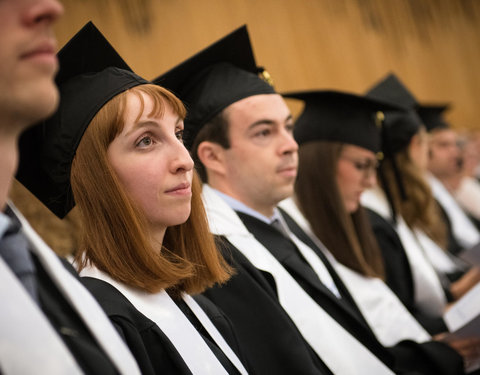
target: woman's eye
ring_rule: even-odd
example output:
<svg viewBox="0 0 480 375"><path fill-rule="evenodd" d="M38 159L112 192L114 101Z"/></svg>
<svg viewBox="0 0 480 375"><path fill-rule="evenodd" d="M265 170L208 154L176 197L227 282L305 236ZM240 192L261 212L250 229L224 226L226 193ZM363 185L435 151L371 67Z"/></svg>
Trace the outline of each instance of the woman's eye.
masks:
<svg viewBox="0 0 480 375"><path fill-rule="evenodd" d="M355 162L354 164L356 168L360 171L373 170L377 170L379 166L378 162L374 161L368 161L364 162Z"/></svg>
<svg viewBox="0 0 480 375"><path fill-rule="evenodd" d="M184 130L180 130L176 132L175 135L177 139L183 142Z"/></svg>
<svg viewBox="0 0 480 375"><path fill-rule="evenodd" d="M370 165L366 163L357 162L355 163L354 164L357 169L362 171L363 170L368 169Z"/></svg>
<svg viewBox="0 0 480 375"><path fill-rule="evenodd" d="M142 138L141 138L139 142L135 145L138 147L146 147L150 146L153 142L152 138L150 136L146 136Z"/></svg>

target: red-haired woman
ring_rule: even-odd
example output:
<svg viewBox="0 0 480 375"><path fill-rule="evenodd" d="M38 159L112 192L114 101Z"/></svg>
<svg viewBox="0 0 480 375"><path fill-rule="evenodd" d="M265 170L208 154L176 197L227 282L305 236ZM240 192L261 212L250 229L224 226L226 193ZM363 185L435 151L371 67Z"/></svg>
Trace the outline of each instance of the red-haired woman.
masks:
<svg viewBox="0 0 480 375"><path fill-rule="evenodd" d="M217 251L208 227L200 196L200 185L193 171L193 162L182 143L183 121L186 113L183 104L170 92L146 81L132 72L93 25L89 24L59 53L61 69L57 79L62 96L62 102L56 115L23 137L23 146L32 143L41 144L40 164L49 167L30 170L31 188L47 206L59 216L64 216L76 202L83 226L83 235L76 257L76 263L87 286L98 300L130 348L144 374L162 374L166 373L245 374L246 370L229 344L237 346L229 323L215 306L205 300L194 300L190 295L199 293L210 286L228 279L230 270ZM45 174L42 179L49 188L38 187L38 173ZM24 154L30 151L23 147Z"/></svg>

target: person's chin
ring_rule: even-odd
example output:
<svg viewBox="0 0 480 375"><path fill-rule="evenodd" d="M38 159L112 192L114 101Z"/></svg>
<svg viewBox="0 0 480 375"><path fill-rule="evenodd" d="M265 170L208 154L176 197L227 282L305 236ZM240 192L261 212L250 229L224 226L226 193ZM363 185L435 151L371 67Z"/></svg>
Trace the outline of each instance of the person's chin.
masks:
<svg viewBox="0 0 480 375"><path fill-rule="evenodd" d="M353 202L351 202L347 208L348 213L352 214L356 212L359 208L359 202L357 201Z"/></svg>
<svg viewBox="0 0 480 375"><path fill-rule="evenodd" d="M30 108L29 112L31 116L31 121L39 121L47 118L53 115L57 109L59 104L59 93L57 87L51 81L49 83L40 87L36 90L32 90L30 95L28 99L27 99L29 103L26 103L25 106Z"/></svg>
<svg viewBox="0 0 480 375"><path fill-rule="evenodd" d="M191 207L189 203L188 207L186 206L182 209L177 212L177 214L173 220L174 223L170 224L173 225L179 225L183 224L187 221L190 216L191 212Z"/></svg>
<svg viewBox="0 0 480 375"><path fill-rule="evenodd" d="M288 184L284 185L282 189L278 191L277 198L278 202L279 202L290 197L294 194L294 189L293 182L292 184Z"/></svg>

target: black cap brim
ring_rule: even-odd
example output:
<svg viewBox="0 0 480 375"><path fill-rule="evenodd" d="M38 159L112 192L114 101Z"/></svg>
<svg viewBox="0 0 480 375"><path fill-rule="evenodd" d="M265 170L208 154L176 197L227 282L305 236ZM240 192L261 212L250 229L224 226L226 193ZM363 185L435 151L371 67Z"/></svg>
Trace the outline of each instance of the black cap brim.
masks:
<svg viewBox="0 0 480 375"><path fill-rule="evenodd" d="M281 94L285 97L299 99L306 103L303 111L296 121L294 131L295 139L299 145L312 141L319 140L351 144L370 150L375 153L380 150L380 130L376 113L399 108L394 105L350 93L327 90L316 90Z"/></svg>

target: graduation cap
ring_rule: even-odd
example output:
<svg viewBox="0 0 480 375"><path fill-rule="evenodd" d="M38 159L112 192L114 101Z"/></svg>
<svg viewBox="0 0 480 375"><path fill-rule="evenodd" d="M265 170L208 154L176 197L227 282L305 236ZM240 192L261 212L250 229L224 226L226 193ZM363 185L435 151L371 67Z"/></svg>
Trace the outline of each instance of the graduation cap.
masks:
<svg viewBox="0 0 480 375"><path fill-rule="evenodd" d="M443 113L450 107L449 104L435 105L429 105L419 104L417 111L424 124L428 131L435 129L445 129L450 127L448 123L444 118Z"/></svg>
<svg viewBox="0 0 480 375"><path fill-rule="evenodd" d="M129 88L149 82L135 74L95 26L90 21L62 48L58 54L60 68L56 80L60 93L60 101L58 110L52 117L27 130L21 137L19 145L20 151L19 167L16 178L51 210L58 217L63 218L75 205L70 184L70 174L71 166L76 150L87 127L95 115L110 99Z"/></svg>
<svg viewBox="0 0 480 375"><path fill-rule="evenodd" d="M388 101L389 103L396 104L404 108L404 111L386 112L382 130L382 149L385 159L390 160L398 189L402 200L408 199L405 189L403 178L399 170L394 157L398 152L406 148L414 135L418 132L423 124L422 120L417 112L418 105L418 101L405 85L403 84L397 76L391 73L371 88L365 95L375 99ZM394 201L388 181L381 169L379 176L388 199L394 222L396 222L396 213Z"/></svg>
<svg viewBox="0 0 480 375"><path fill-rule="evenodd" d="M299 145L316 140L323 140L340 142L359 146L377 153L380 149L380 126L383 119L382 111L396 109L398 108L388 103L353 94L336 91L325 91L309 91L281 94L285 97L299 99L306 103L303 111L296 121L294 131L294 137Z"/></svg>
<svg viewBox="0 0 480 375"><path fill-rule="evenodd" d="M405 148L409 143L413 135L418 132L423 123L416 110L418 106L417 100L404 84L400 80L398 77L391 73L370 89L366 94L367 97L388 102L403 108L403 111L397 111L393 112L389 111L385 112L384 129L384 140L382 148L394 154Z"/></svg>
<svg viewBox="0 0 480 375"><path fill-rule="evenodd" d="M394 73L390 73L367 91L366 96L371 98L388 102L394 105L401 106L401 107L414 109L418 104L417 100L404 84L400 80Z"/></svg>
<svg viewBox="0 0 480 375"><path fill-rule="evenodd" d="M154 79L153 82L170 90L182 100L187 108L187 117L184 122L185 128L184 140L186 147L190 149L196 136L201 128L210 120L228 106L242 99L255 95L276 93L271 83L267 82L269 76L262 68L257 67L247 29L244 25L183 62L166 73ZM263 78L259 78L259 74L263 74Z"/></svg>

